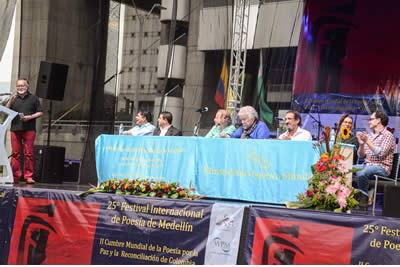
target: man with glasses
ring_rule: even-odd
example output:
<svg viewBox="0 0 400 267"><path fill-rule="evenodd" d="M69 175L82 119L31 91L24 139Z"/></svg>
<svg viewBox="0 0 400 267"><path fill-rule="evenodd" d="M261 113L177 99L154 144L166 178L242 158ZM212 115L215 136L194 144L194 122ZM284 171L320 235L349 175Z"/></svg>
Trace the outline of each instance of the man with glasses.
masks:
<svg viewBox="0 0 400 267"><path fill-rule="evenodd" d="M33 154L34 142L36 135L36 119L43 115L42 108L38 97L29 92L29 81L24 78L18 78L16 85L16 94L10 97L6 107L19 113L19 115L14 118L11 124L10 135L11 133L12 157L11 162L15 184L18 184L22 175L21 164L20 160L23 145L24 157L24 177L27 184L34 184L33 175L33 165L34 167Z"/></svg>
<svg viewBox="0 0 400 267"><path fill-rule="evenodd" d="M365 158L364 164L356 165L352 168L363 168L362 170L355 173L353 177L353 182L361 192L360 201L360 207L366 210L368 206L368 188L369 184L368 180L374 176L372 175L379 175L386 176L390 174L392 168L395 140L393 134L386 129L388 122L388 117L383 111L376 111L370 116L369 123L370 128L374 133L368 134L365 132L357 132L357 138L359 143L358 156L361 158Z"/></svg>

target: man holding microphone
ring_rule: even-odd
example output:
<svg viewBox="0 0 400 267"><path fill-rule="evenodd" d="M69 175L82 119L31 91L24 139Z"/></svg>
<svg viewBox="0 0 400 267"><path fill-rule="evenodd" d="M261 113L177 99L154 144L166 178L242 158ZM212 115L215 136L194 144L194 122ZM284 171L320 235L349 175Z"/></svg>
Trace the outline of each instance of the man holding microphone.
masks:
<svg viewBox="0 0 400 267"><path fill-rule="evenodd" d="M38 97L32 94L28 91L29 87L28 79L20 78L17 81L16 86L17 94L10 97L6 107L19 113L19 115L12 120L10 133L11 135L12 155L12 159L11 163L14 177L14 184L18 184L22 173L20 160L22 145L24 149L24 177L27 184L32 184L36 182L33 179L33 149L36 132L36 118L43 116L42 108Z"/></svg>

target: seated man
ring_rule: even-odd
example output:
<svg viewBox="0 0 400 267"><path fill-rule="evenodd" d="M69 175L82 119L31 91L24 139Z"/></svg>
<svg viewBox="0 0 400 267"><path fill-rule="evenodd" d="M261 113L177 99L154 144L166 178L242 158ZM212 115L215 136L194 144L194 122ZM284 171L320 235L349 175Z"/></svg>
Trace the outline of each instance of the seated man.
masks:
<svg viewBox="0 0 400 267"><path fill-rule="evenodd" d="M301 124L301 117L299 113L296 111L290 110L286 113L285 118L285 122L287 129L287 131L280 135L279 138L281 140L290 140L307 141L311 141L312 139L310 132L304 129L300 128Z"/></svg>
<svg viewBox="0 0 400 267"><path fill-rule="evenodd" d="M207 134L205 137L208 138L217 138L221 137L221 133L230 134L235 133L236 129L232 124L231 118L229 113L228 111L223 109L219 109L216 114L214 120L215 124Z"/></svg>
<svg viewBox="0 0 400 267"><path fill-rule="evenodd" d="M390 175L392 167L395 140L391 132L386 129L388 122L388 117L383 111L376 111L371 116L369 120L369 126L375 132L372 134L368 134L364 132L358 132L357 136L359 144L358 155L361 158L365 158L364 164L355 165L353 168L363 168L363 170L356 172L353 176L353 181L357 186L361 193L360 202L360 207L366 209L368 206L368 189L369 183L368 181L374 174L384 176Z"/></svg>
<svg viewBox="0 0 400 267"><path fill-rule="evenodd" d="M252 139L264 139L269 138L270 134L269 128L267 126L264 122L258 120L258 113L253 107L249 106L245 106L240 108L238 115L238 117L242 124L236 131L232 134L221 133L221 137L226 138L231 138Z"/></svg>
<svg viewBox="0 0 400 267"><path fill-rule="evenodd" d="M182 132L173 126L172 123L173 118L172 113L167 111L164 111L160 113L158 120L159 127L157 127L154 131L153 135L156 136L182 136Z"/></svg>
<svg viewBox="0 0 400 267"><path fill-rule="evenodd" d="M152 119L151 113L146 111L139 111L137 115L136 116L136 126L129 130L122 133L123 135L144 136L152 136L154 131L156 127L151 124L150 123Z"/></svg>

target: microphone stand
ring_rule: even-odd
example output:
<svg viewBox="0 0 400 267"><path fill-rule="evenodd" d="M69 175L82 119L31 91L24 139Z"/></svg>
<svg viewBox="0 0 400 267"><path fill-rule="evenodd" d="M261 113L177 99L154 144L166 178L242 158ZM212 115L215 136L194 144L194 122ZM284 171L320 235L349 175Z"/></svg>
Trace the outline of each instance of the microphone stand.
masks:
<svg viewBox="0 0 400 267"><path fill-rule="evenodd" d="M313 121L313 122L317 123L318 127L317 136L317 140L320 140L320 134L321 130L323 127L321 123L320 114L320 107L318 107L317 111L318 115L318 119L317 119L310 113L312 109L313 106L312 105L308 113L307 114ZM295 103L304 111L302 112L307 112L307 111L303 106L302 104L296 101Z"/></svg>
<svg viewBox="0 0 400 267"><path fill-rule="evenodd" d="M203 112L200 112L200 115L198 120L195 125L194 130L194 136L195 136L197 137L199 133L200 127L200 123Z"/></svg>
<svg viewBox="0 0 400 267"><path fill-rule="evenodd" d="M359 107L356 107L356 111L354 121L353 133L355 136L356 130L357 119L360 109Z"/></svg>

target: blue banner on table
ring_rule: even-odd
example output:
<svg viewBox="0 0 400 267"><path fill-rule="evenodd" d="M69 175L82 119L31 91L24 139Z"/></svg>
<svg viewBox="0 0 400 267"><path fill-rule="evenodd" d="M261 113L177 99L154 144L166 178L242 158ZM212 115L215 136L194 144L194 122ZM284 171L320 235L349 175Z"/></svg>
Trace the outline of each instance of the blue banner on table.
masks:
<svg viewBox="0 0 400 267"><path fill-rule="evenodd" d="M106 180L116 178L122 179L125 178L132 180L139 178L149 180L161 180L173 182L179 182L186 187L194 180L195 174L195 155L196 143L194 138L186 137L161 137L125 136L101 135L96 140L96 163L98 179L99 183Z"/></svg>
<svg viewBox="0 0 400 267"><path fill-rule="evenodd" d="M296 200L296 195L306 189L308 180L312 175L310 166L318 160L318 155L314 152L312 142L308 141L259 140L223 139L199 139L198 156L197 164L199 173L195 185L200 194L205 194L209 197L246 200L251 201L277 203Z"/></svg>
<svg viewBox="0 0 400 267"><path fill-rule="evenodd" d="M250 210L243 264L288 264L293 265L302 264L331 264L339 265L350 264L354 265L377 264L398 264L400 260L399 224L400 220L397 219L346 214L337 214L330 212L323 212L263 207L251 207Z"/></svg>

